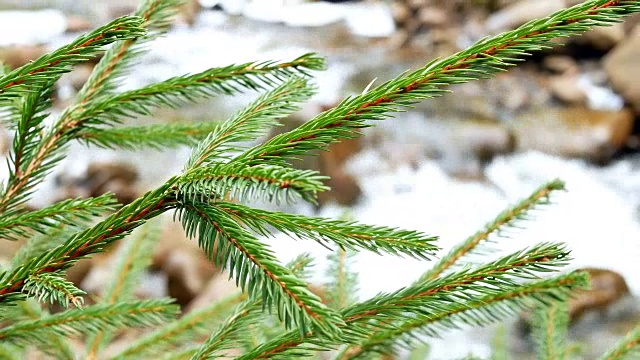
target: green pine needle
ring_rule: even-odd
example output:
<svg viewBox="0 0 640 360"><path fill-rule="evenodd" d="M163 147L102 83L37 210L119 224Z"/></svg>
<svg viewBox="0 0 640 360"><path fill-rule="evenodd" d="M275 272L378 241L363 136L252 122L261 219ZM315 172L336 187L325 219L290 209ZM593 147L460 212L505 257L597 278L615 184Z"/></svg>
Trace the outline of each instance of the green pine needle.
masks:
<svg viewBox="0 0 640 360"><path fill-rule="evenodd" d="M0 218L0 237L9 240L17 240L22 237L27 237L32 230L43 234L51 228L56 228L65 225L74 225L89 221L93 218L103 215L115 209L117 203L112 194L108 193L98 197L85 199L76 198L64 200L39 210L27 211L28 210L14 211L6 214Z"/></svg>
<svg viewBox="0 0 640 360"><path fill-rule="evenodd" d="M160 237L160 232L157 224L151 223L147 223L131 235L131 237L127 239L118 258L118 262L113 272L115 275L111 280L107 287L102 299L99 303L104 304L116 304L120 302L133 299L134 295L133 293L143 271L151 264L154 248ZM87 342L87 358L94 358L104 344L110 339L112 334L105 331L100 331L91 335Z"/></svg>
<svg viewBox="0 0 640 360"><path fill-rule="evenodd" d="M90 306L80 309L68 310L36 320L17 323L0 329L0 341L21 344L26 344L37 339L44 334L55 332L61 336L69 336L79 333L93 332L106 329L117 330L126 327L136 327L158 325L174 318L178 311L178 307L172 303L173 299L154 299L141 301L123 302L116 304Z"/></svg>
<svg viewBox="0 0 640 360"><path fill-rule="evenodd" d="M108 24L80 37L71 43L51 53L44 55L37 59L0 77L0 104L5 104L10 98L23 95L46 84L53 79L57 79L61 74L71 71L72 66L88 60L95 56L101 48L115 41L133 39L144 35L146 31L141 27L143 19L133 16L126 16L113 20Z"/></svg>
<svg viewBox="0 0 640 360"><path fill-rule="evenodd" d="M221 94L231 95L239 92L243 89L260 90L274 86L285 81L294 75L306 74L308 64L315 64L321 60L314 55L308 54L291 62L285 63L268 62L264 63L250 63L207 70L201 73L176 77L139 89L128 91L112 96L97 99L77 104L68 111L67 116L82 121L90 126L119 123L125 118L151 114L153 108L168 107L174 108L187 103ZM289 94L301 98L305 93Z"/></svg>
<svg viewBox="0 0 640 360"><path fill-rule="evenodd" d="M115 359L126 359L143 356L157 356L179 345L190 342L208 332L212 332L211 325L222 321L222 316L227 314L232 306L236 305L247 297L242 294L235 294L197 310L192 311L179 319L159 329L128 346L125 350L112 358Z"/></svg>
<svg viewBox="0 0 640 360"><path fill-rule="evenodd" d="M92 99L113 93L116 87L117 81L126 75L128 69L135 59L145 52L143 45L167 32L179 6L184 2L181 0L143 0L135 13L142 21L141 26L149 31L144 36L132 38L115 43L104 55L97 65L87 81L77 95L76 104L85 103Z"/></svg>
<svg viewBox="0 0 640 360"><path fill-rule="evenodd" d="M328 177L319 175L318 171L308 170L301 170L290 168L274 166L263 166L245 167L231 166L224 164L211 166L196 168L183 175L178 183L178 192L187 199L204 201L206 199L213 200L236 200L242 202L253 201L261 199L266 201L278 203L293 203L298 197L314 203L318 193L329 189L322 182Z"/></svg>
<svg viewBox="0 0 640 360"><path fill-rule="evenodd" d="M275 308L280 318L287 328L296 326L302 335L310 328L328 337L337 337L340 333L338 326L342 322L336 312L323 305L318 296L308 289L305 283L298 278L288 269L281 265L271 250L238 224L231 216L214 206L204 203L193 202L181 204L178 214L189 237L198 237L200 246L218 266L225 266L238 285L255 299L261 298L263 306L268 309Z"/></svg>
<svg viewBox="0 0 640 360"><path fill-rule="evenodd" d="M77 133L76 136L80 141L90 145L94 145L102 148L115 149L122 149L131 151L147 149L162 150L174 148L181 146L195 146L220 126L220 122L214 121L207 121L198 123L188 124L180 123L158 124L138 126L128 126L108 128L85 128Z"/></svg>
<svg viewBox="0 0 640 360"><path fill-rule="evenodd" d="M307 81L301 78L292 77L277 87L265 93L236 114L213 132L195 148L189 160L185 166L186 171L205 165L228 159L229 153L240 149L228 146L231 143L251 141L263 135L274 126L279 125L279 120L299 109L299 104L308 100L315 93L315 89L309 85Z"/></svg>
<svg viewBox="0 0 640 360"><path fill-rule="evenodd" d="M559 180L553 180L535 190L529 197L523 200L499 214L494 220L486 225L484 229L476 233L449 251L449 253L440 259L430 270L420 277L420 281L432 279L437 277L453 265L457 263L466 256L478 251L478 247L481 243L491 241L489 237L497 231L498 235L507 228L513 226L519 221L526 220L531 211L543 205L547 205L550 203L549 198L552 192L566 189L563 182Z"/></svg>
<svg viewBox="0 0 640 360"><path fill-rule="evenodd" d="M554 303L539 307L533 312L532 323L532 337L536 343L536 347L537 358L543 360L551 360L564 359L567 345L569 320L568 305L565 301L555 301Z"/></svg>
<svg viewBox="0 0 640 360"><path fill-rule="evenodd" d="M65 279L64 274L58 273L43 273L28 277L22 290L29 296L37 298L39 302L45 302L58 303L66 308L71 304L78 308L82 306L83 300L82 295L87 293L79 289L72 283Z"/></svg>
<svg viewBox="0 0 640 360"><path fill-rule="evenodd" d="M481 297L499 294L501 288L518 286L521 281L536 280L543 274L554 271L567 264L568 253L561 244L543 243L531 248L508 255L474 269L467 268L447 275L441 278L415 284L392 293L378 295L370 299L345 308L340 312L345 324L341 327L342 335L338 343L320 338L314 333L308 333L302 338L294 331L285 334L256 348L252 351L238 358L244 360L259 358L285 358L294 356L297 351L305 351L310 349L322 351L332 350L340 344L349 343L358 343L370 337L373 331L392 331L397 328L397 323L407 321L407 313L419 315L445 313L449 306L476 300Z"/></svg>
<svg viewBox="0 0 640 360"><path fill-rule="evenodd" d="M640 324L632 330L613 347L606 353L600 358L603 360L610 360L635 359L640 353Z"/></svg>
<svg viewBox="0 0 640 360"><path fill-rule="evenodd" d="M214 206L230 214L255 231L263 235L271 235L270 226L290 236L305 239L316 241L324 246L333 243L343 248L355 250L365 249L379 254L386 253L397 255L406 255L421 259L428 259L438 249L433 243L438 239L419 232L381 226L372 226L350 221L327 219L256 209L237 204L226 202L218 202Z"/></svg>

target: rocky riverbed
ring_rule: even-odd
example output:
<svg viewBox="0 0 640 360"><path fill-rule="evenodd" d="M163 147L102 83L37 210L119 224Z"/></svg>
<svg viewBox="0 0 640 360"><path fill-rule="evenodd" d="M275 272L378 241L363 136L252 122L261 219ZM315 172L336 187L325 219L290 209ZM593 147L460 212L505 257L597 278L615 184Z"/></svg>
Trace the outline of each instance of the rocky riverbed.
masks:
<svg viewBox="0 0 640 360"><path fill-rule="evenodd" d="M572 268L595 267L613 270L625 278L630 292L620 317L603 315L575 330L575 340L584 343L584 358L591 359L638 319L636 296L640 296L639 259L640 255L640 163L637 119L640 113L640 93L636 74L640 69L640 27L636 18L583 37L565 41L564 46L535 56L518 68L489 80L452 87L453 94L420 103L416 108L366 130L366 136L304 165L331 174L335 191L323 200L320 208L303 205L292 206L287 210L332 217L348 215L362 222L420 230L439 236L443 251L468 237L505 208L545 182L558 177L566 181L568 192L553 196L553 203L524 224L526 229L509 231L508 238L497 240L498 254L544 241L565 241L573 251ZM381 2L337 4L271 1L232 6L222 1L215 11L204 8L184 15L167 36L156 41L121 87L127 90L174 76L211 67L257 60L290 59L313 50L328 58L328 71L315 74L319 92L305 109L288 120L293 127L348 95L360 92L374 79L376 85L408 69L415 69L436 56L445 56L486 35L506 30L572 2L534 0L491 2L491 7L448 5L435 1L397 2L392 8ZM132 153L90 149L77 145L56 175L59 181L46 183L33 206L41 206L61 196L62 190L78 195L110 190L132 197L179 171L190 150ZM126 10L127 3L100 2L101 15L81 0L50 10L37 9L19 13L0 12L0 58L14 67L73 38L77 31L98 24L104 14L116 15ZM184 256L157 255L164 278L149 276L149 282L163 282L163 287L147 286L155 291L189 293L184 305L219 292L217 285L206 285L213 272L200 262L188 261L199 252L184 248ZM423 262L359 253L356 265L361 281L361 299L408 284L429 266ZM175 111L163 111L144 121L214 121L228 117L256 94L228 98L218 98ZM471 352L487 358L492 331L472 330L433 341L433 358L455 358ZM269 241L284 262L305 250L319 257L315 281L322 282L326 251L315 244L293 241L281 236ZM66 103L82 84L91 68L79 68L62 80L57 94L60 105ZM45 33L29 26L18 32L3 31L18 15L51 30ZM91 175L91 166L97 162L115 162L113 174ZM77 189L77 179L98 176L101 189ZM99 288L100 274L97 270L83 282L87 288ZM125 164L138 174L135 181L129 179L120 164ZM172 276L179 291L165 284ZM512 343L513 351L523 351L521 344ZM45 2L32 2L30 8L41 6ZM12 9L30 2L14 3Z"/></svg>

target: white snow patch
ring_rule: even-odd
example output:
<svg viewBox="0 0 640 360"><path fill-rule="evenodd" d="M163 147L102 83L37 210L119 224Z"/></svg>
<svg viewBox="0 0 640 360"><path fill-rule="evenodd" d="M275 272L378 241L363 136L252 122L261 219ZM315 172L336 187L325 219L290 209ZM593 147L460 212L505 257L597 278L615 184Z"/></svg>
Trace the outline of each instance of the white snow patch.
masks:
<svg viewBox="0 0 640 360"><path fill-rule="evenodd" d="M54 38L65 32L67 25L66 16L59 10L47 9L36 11L0 11L0 46L23 45L40 44L49 42Z"/></svg>

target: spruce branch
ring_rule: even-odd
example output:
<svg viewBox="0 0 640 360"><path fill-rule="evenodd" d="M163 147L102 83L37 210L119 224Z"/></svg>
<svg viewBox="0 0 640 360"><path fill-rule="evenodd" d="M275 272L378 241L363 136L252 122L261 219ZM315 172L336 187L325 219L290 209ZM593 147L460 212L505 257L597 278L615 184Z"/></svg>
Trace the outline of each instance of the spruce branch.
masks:
<svg viewBox="0 0 640 360"><path fill-rule="evenodd" d="M44 334L36 341L32 345L42 352L56 359L69 360L75 360L76 358L74 352L65 338L58 336L54 333L49 334ZM50 315L35 299L31 298L20 302L14 307L19 317L12 317L12 322L28 320L37 320ZM1 354L0 358L5 359Z"/></svg>
<svg viewBox="0 0 640 360"><path fill-rule="evenodd" d="M249 167L229 166L224 164L196 168L182 175L177 185L179 194L187 199L204 201L206 197L211 201L228 199L243 202L260 199L267 201L279 203L285 202L291 203L300 198L313 203L318 193L329 189L321 182L328 177L319 175L319 172L311 170L300 170L292 168L275 166L259 166Z"/></svg>
<svg viewBox="0 0 640 360"><path fill-rule="evenodd" d="M420 282L392 293L378 295L370 299L351 306L340 311L345 324L341 326L342 336L339 342L332 342L327 339L319 339L313 331L306 333L304 337L293 331L285 334L260 346L239 358L245 360L251 359L284 358L295 355L298 351L315 350L332 350L339 344L358 343L370 336L373 331L386 331L393 330L399 322L407 321L407 314L422 314L444 312L451 303L472 301L481 297L499 294L502 288L510 286L519 286L520 282L539 278L539 274L551 272L567 263L569 253L560 244L544 243L531 248L508 255L474 269L467 268L430 281Z"/></svg>
<svg viewBox="0 0 640 360"><path fill-rule="evenodd" d="M78 119L83 119L83 123L91 126L118 123L123 119L143 115L150 115L153 108L168 107L175 108L186 103L194 102L199 99L221 94L231 95L240 92L241 88L256 90L261 90L269 86L274 86L297 74L306 74L306 66L322 63L314 54L308 54L291 62L283 63L251 63L211 69L197 74L176 77L138 89L124 92L113 96L101 98L79 104L69 110L69 116ZM290 95L299 95L298 99L304 96L304 93Z"/></svg>
<svg viewBox="0 0 640 360"><path fill-rule="evenodd" d="M466 49L443 59L437 59L414 71L406 73L360 95L347 98L335 107L322 113L298 128L287 133L281 134L260 145L251 148L234 161L249 165L267 162L281 165L298 156L304 155L315 149L323 149L330 144L345 138L352 138L360 135L359 129L369 126L366 121L388 119L392 112L404 111L418 101L446 94L448 86L474 80L485 79L518 63L529 53L551 47L550 39L581 34L594 26L604 26L621 21L623 17L640 10L640 6L637 1L627 1L591 0L554 13L545 18L531 21L512 31L506 32L491 38L482 39Z"/></svg>
<svg viewBox="0 0 640 360"><path fill-rule="evenodd" d="M23 166L23 158L32 156L40 137L43 128L42 124L49 114L44 113L52 104L52 96L56 79L52 79L41 86L38 90L27 93L26 96L22 97L18 106L18 114L15 114L16 120L16 126L10 122L7 122L8 127L15 127L16 131L9 159L9 182L14 181L14 178L24 170Z"/></svg>
<svg viewBox="0 0 640 360"><path fill-rule="evenodd" d="M327 275L330 280L324 286L326 298L329 306L335 309L342 309L354 304L357 300L358 282L357 274L352 272L351 267L356 252L349 250L341 249L336 250L328 256L329 264L327 271Z"/></svg>
<svg viewBox="0 0 640 360"><path fill-rule="evenodd" d="M143 356L159 355L176 346L192 340L207 331L210 323L214 320L220 320L222 316L228 312L228 309L246 299L246 295L242 294L235 294L229 296L222 300L211 304L203 308L188 313L179 319L163 327L135 342L112 359L125 359ZM200 346L192 351L195 353Z"/></svg>
<svg viewBox="0 0 640 360"><path fill-rule="evenodd" d="M37 298L41 302L56 302L66 308L71 304L80 309L83 302L82 295L87 294L79 289L72 283L66 280L63 273L43 273L28 277L22 289L28 296Z"/></svg>
<svg viewBox="0 0 640 360"><path fill-rule="evenodd" d="M169 28L173 17L177 12L178 6L182 4L183 0L144 0L134 14L142 20L140 27L148 30L146 36L131 38L114 44L105 54L97 65L87 81L77 95L76 103L85 103L95 98L112 93L115 89L117 80L126 74L126 70L136 57L140 56L144 51L142 45L165 33Z"/></svg>
<svg viewBox="0 0 640 360"><path fill-rule="evenodd" d="M153 250L160 236L158 227L153 224L147 222L132 235L123 248L122 253L118 258L119 260L114 270L115 277L110 282L100 303L105 304L113 304L133 298L133 293L134 287L138 281L142 272L151 264L152 260ZM110 339L111 334L102 330L91 335L87 343L87 359L95 359L100 349L105 342Z"/></svg>
<svg viewBox="0 0 640 360"><path fill-rule="evenodd" d="M341 333L337 327L341 322L338 314L324 305L318 296L312 293L305 284L288 269L280 264L270 249L238 224L233 217L216 207L206 203L196 202L184 202L179 205L178 214L189 237L198 237L200 247L220 266L226 266L230 273L230 277L234 277L241 288L249 293L252 298L261 298L264 308L276 308L279 316L287 328L297 326L300 333L306 332L309 327L329 338L337 336Z"/></svg>
<svg viewBox="0 0 640 360"><path fill-rule="evenodd" d="M640 354L640 324L633 329L612 348L600 358L603 360L613 360L632 359L636 357Z"/></svg>
<svg viewBox="0 0 640 360"><path fill-rule="evenodd" d="M19 267L32 258L39 256L62 244L63 243L77 232L87 228L82 226L75 226L63 225L56 228L52 228L44 234L35 234L29 237L26 242L22 245L14 255L12 261L10 268L14 270Z"/></svg>
<svg viewBox="0 0 640 360"><path fill-rule="evenodd" d="M176 206L171 197L166 195L176 178L169 180L166 184L153 191L149 192L142 197L122 208L101 222L90 228L76 234L70 238L64 243L37 257L31 259L16 269L0 273L0 303L11 302L18 300L26 279L31 276L49 272L54 272L66 269L82 258L90 254L98 252L106 245L122 238L141 225L146 221Z"/></svg>
<svg viewBox="0 0 640 360"><path fill-rule="evenodd" d="M0 330L0 340L20 344L26 344L37 339L44 334L54 331L63 336L70 336L78 333L93 332L102 329L115 330L124 327L139 327L160 324L174 318L179 308L172 304L173 300L169 299L154 299L131 302L123 302L113 305L94 305L79 309L68 310L33 321L25 321L5 327Z"/></svg>
<svg viewBox="0 0 640 360"><path fill-rule="evenodd" d="M170 349L176 352L178 345L184 345L205 334L213 332L212 324L222 323L222 316L226 315L231 309L248 299L244 292L228 296L220 301L211 304L200 309L194 310L168 325L161 328L137 341L117 355L112 359L126 359L143 356L156 356L166 352ZM312 261L311 257L307 254L300 254L286 265L292 272L296 276L304 279ZM201 349L202 343L195 346L191 346L168 357L174 359L190 358ZM255 299L251 301L260 304Z"/></svg>
<svg viewBox="0 0 640 360"><path fill-rule="evenodd" d="M518 203L502 212L491 222L485 225L484 229L476 233L449 251L449 253L440 259L430 270L420 277L419 281L429 280L437 277L464 257L474 252L481 243L491 241L490 236L497 232L499 236L501 231L508 227L514 226L515 223L526 219L529 213L540 206L549 204L549 198L552 192L566 189L563 182L559 180L554 180L543 185L537 189L527 198L522 200Z"/></svg>
<svg viewBox="0 0 640 360"><path fill-rule="evenodd" d="M205 165L229 158L227 153L236 149L228 144L235 143L254 140L263 135L272 127L279 125L278 120L299 109L299 104L306 101L315 93L315 89L309 85L304 78L292 77L277 87L263 94L216 129L194 149L190 158L185 166L186 171Z"/></svg>
<svg viewBox="0 0 640 360"><path fill-rule="evenodd" d="M409 348L414 347L418 335L433 337L438 337L442 331L453 328L459 328L463 325L481 326L493 323L514 315L523 310L531 309L537 306L552 304L556 301L564 301L568 299L573 291L577 289L584 289L588 287L588 275L579 271L567 274L548 279L530 282L520 285L506 288L503 292L486 295L482 297L463 302L450 302L441 312L421 314L412 319L406 320L392 329L375 332L363 342L349 346L341 352L337 359L368 359L373 353L386 354L393 353L398 347Z"/></svg>
<svg viewBox="0 0 640 360"><path fill-rule="evenodd" d="M557 302L540 307L533 312L532 325L532 337L536 344L536 353L538 359L549 360L563 359L566 351L567 335L569 321L568 304L564 301L555 301Z"/></svg>
<svg viewBox="0 0 640 360"><path fill-rule="evenodd" d="M30 231L35 231L44 234L48 229L65 225L73 225L88 221L92 218L103 215L115 209L116 201L112 194L108 193L98 197L85 199L80 198L63 200L42 209L32 211L22 210L15 210L0 217L0 237L9 240L16 240L20 237L27 237Z"/></svg>
<svg viewBox="0 0 640 360"><path fill-rule="evenodd" d="M252 324L256 324L262 315L260 302L251 300L246 300L237 306L232 315L228 317L226 321L214 332L210 336L200 348L197 353L191 357L192 360L209 359L215 359L224 356L224 352L232 348L244 334Z"/></svg>
<svg viewBox="0 0 640 360"><path fill-rule="evenodd" d="M39 58L0 77L0 104L3 104L13 97L20 96L46 84L63 73L70 71L72 66L85 61L96 55L102 47L115 41L131 39L142 36L147 32L141 26L143 20L138 17L126 16L114 20L107 24L80 37L71 43Z"/></svg>
<svg viewBox="0 0 640 360"><path fill-rule="evenodd" d="M204 139L212 132L216 130L221 124L216 121L207 121L205 122L190 124L177 123L148 125L140 126L128 126L108 128L93 128L87 127L80 130L76 135L79 140L89 145L94 145L102 148L132 150L149 149L160 150L182 146L194 146Z"/></svg>
<svg viewBox="0 0 640 360"><path fill-rule="evenodd" d="M230 214L255 231L263 235L271 235L270 226L290 236L315 241L326 247L329 243L334 243L342 248L355 250L362 249L380 254L384 252L396 255L407 255L415 258L428 259L438 248L433 244L437 238L428 236L420 232L380 226L372 226L350 221L328 219L262 210L227 202L217 202L214 206Z"/></svg>

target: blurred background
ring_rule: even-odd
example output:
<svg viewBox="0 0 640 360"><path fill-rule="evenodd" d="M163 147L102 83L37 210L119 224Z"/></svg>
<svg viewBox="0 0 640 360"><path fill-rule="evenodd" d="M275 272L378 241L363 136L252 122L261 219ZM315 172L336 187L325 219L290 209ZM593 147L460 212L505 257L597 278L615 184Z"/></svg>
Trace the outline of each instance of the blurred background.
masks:
<svg viewBox="0 0 640 360"><path fill-rule="evenodd" d="M565 241L573 251L572 268L590 267L599 281L583 304L590 304L571 332L587 359L594 357L640 320L638 301L640 294L640 122L640 16L606 28L597 28L583 36L558 40L558 46L530 57L522 65L492 79L452 87L452 94L422 102L415 108L365 130L365 137L340 143L327 152L298 165L329 174L332 191L322 196L318 207L305 204L282 205L285 210L329 217L349 217L366 223L415 229L439 236L443 251L474 233L504 209L550 179L566 180L568 192L553 196L554 204L534 213L521 229L509 229L494 245L497 254L545 241ZM312 50L328 58L328 71L315 74L319 92L300 112L285 120L284 130L298 125L349 95L362 92L372 81L374 86L438 57L445 57L474 43L478 39L510 29L581 1L565 0L423 0L369 1L237 0L190 0L183 8L169 34L153 43L121 85L121 90L135 88L175 76L224 65L259 60L289 60ZM75 143L63 164L40 190L31 205L36 208L70 196L94 196L107 191L115 192L121 202L128 202L180 171L190 149L133 152L101 150ZM13 69L72 40L80 33L135 10L138 0L0 0L0 60ZM178 225L167 224L153 266L140 286L140 296L173 295L187 310L228 292L231 286L208 264L194 243L185 240ZM425 262L363 253L356 257L362 299L409 284L430 266ZM134 123L223 121L257 95L250 93L235 97L220 97L174 110L161 110ZM431 343L432 358L456 358L470 353L489 357L495 328L451 333ZM111 264L108 252L76 266L69 276L85 289L98 293ZM327 251L316 244L293 241L281 236L268 240L284 262L306 250L318 257L316 280L322 282ZM57 112L69 104L91 72L93 63L81 65L60 80L56 94ZM515 335L508 341L513 352L527 352L527 341ZM13 134L0 128L0 148L6 156ZM1 254L9 259L12 249L2 249Z"/></svg>

